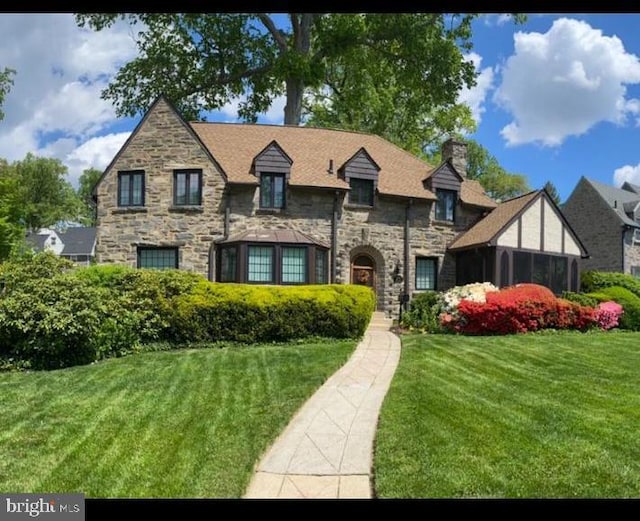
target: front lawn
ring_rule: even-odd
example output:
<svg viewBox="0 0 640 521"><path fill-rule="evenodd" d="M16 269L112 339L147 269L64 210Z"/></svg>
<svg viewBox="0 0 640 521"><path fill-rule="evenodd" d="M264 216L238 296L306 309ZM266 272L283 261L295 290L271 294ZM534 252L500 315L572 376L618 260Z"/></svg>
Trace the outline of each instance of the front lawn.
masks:
<svg viewBox="0 0 640 521"><path fill-rule="evenodd" d="M569 332L486 337L471 337L448 335L413 335L404 337L401 360L381 412L374 459L375 486L378 497L394 498L433 497L461 498L639 497L640 490L640 334L619 332L582 334Z"/></svg>
<svg viewBox="0 0 640 521"><path fill-rule="evenodd" d="M150 353L109 360L92 365L49 372L17 373L0 373L0 455L0 492L82 492L91 497L242 497L258 458L280 433L303 402L334 372L343 364L354 349L355 341L328 341L280 346L190 350Z"/></svg>

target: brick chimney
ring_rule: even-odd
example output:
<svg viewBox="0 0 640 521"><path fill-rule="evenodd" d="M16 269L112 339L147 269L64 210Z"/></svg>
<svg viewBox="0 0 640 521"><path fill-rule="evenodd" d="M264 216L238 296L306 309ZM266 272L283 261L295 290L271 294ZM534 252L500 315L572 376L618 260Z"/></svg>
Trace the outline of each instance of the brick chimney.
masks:
<svg viewBox="0 0 640 521"><path fill-rule="evenodd" d="M467 144L461 141L456 140L452 138L450 138L443 143L441 152L442 160L443 161L449 160L460 175L466 178L467 172Z"/></svg>

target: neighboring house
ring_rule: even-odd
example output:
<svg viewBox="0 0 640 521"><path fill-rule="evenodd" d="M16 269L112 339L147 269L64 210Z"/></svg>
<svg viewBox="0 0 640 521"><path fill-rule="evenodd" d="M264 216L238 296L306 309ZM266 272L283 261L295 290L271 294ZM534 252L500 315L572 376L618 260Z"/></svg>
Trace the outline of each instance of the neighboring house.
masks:
<svg viewBox="0 0 640 521"><path fill-rule="evenodd" d="M500 287L526 282L531 282L547 286L557 294L565 290L578 291L579 283L580 261L588 254L584 246L558 207L544 190L538 190L503 202L487 216L456 239L449 247L449 252L456 252L456 278L458 285L478 281L488 281Z"/></svg>
<svg viewBox="0 0 640 521"><path fill-rule="evenodd" d="M53 229L45 228L40 229L37 233L29 233L26 238L27 242L32 245L35 251L49 250L58 255L68 259L79 265L88 266L95 256L96 234L96 227L69 227L64 231L57 231Z"/></svg>
<svg viewBox="0 0 640 521"><path fill-rule="evenodd" d="M466 145L449 139L442 148L443 163L435 168L378 136L360 133L307 127L217 123L187 123L163 96L156 100L96 184L94 191L97 207L97 261L143 267L174 267L200 273L215 281L268 284L356 283L372 287L377 294L377 308L390 314L397 312L399 301L420 291L451 288L465 274L456 273L456 256L465 260L472 250L448 251L449 244L496 209L497 203L485 195L480 183L466 178ZM526 242L507 245L510 251L536 249ZM581 256L579 252L566 250L567 259Z"/></svg>
<svg viewBox="0 0 640 521"><path fill-rule="evenodd" d="M590 257L584 264L584 269L619 272L640 276L640 186L625 182L620 189L582 177L562 208L565 215L589 251Z"/></svg>

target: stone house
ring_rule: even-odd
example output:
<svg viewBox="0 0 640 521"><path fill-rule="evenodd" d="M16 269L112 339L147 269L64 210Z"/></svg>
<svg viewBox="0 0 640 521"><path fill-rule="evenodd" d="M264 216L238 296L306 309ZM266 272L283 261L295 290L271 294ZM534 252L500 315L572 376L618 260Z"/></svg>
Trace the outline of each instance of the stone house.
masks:
<svg viewBox="0 0 640 521"><path fill-rule="evenodd" d="M563 206L563 212L588 249L591 256L584 262L584 269L619 272L640 276L640 186L626 182L619 188L588 179L583 176Z"/></svg>
<svg viewBox="0 0 640 521"><path fill-rule="evenodd" d="M215 281L266 284L354 283L368 285L376 292L378 310L396 315L401 301L419 291L447 289L457 283L456 256L469 254L469 250L449 251L447 246L499 206L485 194L478 181L466 179L466 145L450 140L443 145L443 162L435 168L378 136L354 132L303 127L197 122L188 123L163 96L156 100L95 185L98 229L96 253L98 263L120 263L141 267L175 267L200 273Z"/></svg>

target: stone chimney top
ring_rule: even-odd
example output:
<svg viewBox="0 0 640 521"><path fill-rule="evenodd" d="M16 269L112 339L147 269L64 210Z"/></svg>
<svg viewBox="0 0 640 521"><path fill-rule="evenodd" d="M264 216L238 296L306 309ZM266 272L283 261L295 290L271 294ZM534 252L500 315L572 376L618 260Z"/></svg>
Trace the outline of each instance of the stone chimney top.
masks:
<svg viewBox="0 0 640 521"><path fill-rule="evenodd" d="M467 144L461 141L451 138L450 138L443 143L441 152L442 160L445 161L449 160L458 173L465 178L467 174Z"/></svg>

